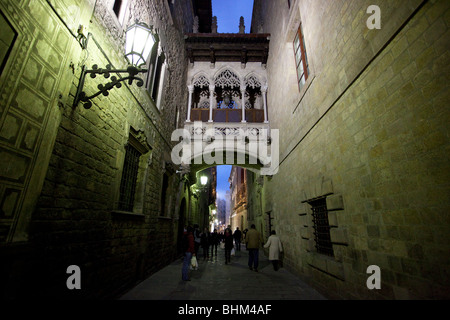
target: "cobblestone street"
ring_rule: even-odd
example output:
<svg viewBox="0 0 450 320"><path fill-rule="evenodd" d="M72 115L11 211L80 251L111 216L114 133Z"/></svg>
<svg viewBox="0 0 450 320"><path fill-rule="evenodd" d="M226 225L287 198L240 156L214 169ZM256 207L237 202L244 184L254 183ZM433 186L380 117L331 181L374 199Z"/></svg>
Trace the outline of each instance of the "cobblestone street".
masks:
<svg viewBox="0 0 450 320"><path fill-rule="evenodd" d="M242 251L238 251L236 255L231 258L231 264L225 265L224 250L219 248L217 257L207 260L203 260L203 256L199 252L199 270L190 271L191 281L181 281L182 259L178 260L153 275L122 296L121 300L239 300L322 300L326 298L284 268L274 271L272 265L260 249L260 263L258 272L252 271L247 267L248 254L244 246Z"/></svg>

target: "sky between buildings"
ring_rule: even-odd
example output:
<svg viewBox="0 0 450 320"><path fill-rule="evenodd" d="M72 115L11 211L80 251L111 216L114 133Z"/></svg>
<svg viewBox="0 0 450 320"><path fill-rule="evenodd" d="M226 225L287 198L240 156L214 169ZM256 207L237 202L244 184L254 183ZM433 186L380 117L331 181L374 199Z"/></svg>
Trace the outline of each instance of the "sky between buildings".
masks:
<svg viewBox="0 0 450 320"><path fill-rule="evenodd" d="M244 17L245 30L246 34L250 32L253 4L253 0L212 0L212 4L213 16L217 16L218 29L218 33L239 33L239 28L240 16ZM229 190L229 184L228 180L232 166L222 165L217 167L217 194L218 198L225 199L226 190Z"/></svg>
<svg viewBox="0 0 450 320"><path fill-rule="evenodd" d="M213 16L217 17L218 28L217 33L239 33L239 27L240 17L243 16L244 18L245 30L246 34L250 32L251 20L252 16L253 4L253 0L212 0L212 6Z"/></svg>

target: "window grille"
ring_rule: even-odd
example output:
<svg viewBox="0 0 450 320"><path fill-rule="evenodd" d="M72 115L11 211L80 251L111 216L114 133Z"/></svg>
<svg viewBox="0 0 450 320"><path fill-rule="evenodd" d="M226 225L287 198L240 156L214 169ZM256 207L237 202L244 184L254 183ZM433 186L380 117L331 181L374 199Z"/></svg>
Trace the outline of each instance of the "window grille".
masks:
<svg viewBox="0 0 450 320"><path fill-rule="evenodd" d="M326 203L326 198L323 198L309 202L308 202L312 207L312 212L314 227L313 225L317 252L323 254L334 257L334 254L330 234L330 228L328 218L328 213Z"/></svg>
<svg viewBox="0 0 450 320"><path fill-rule="evenodd" d="M119 200L118 209L124 211L133 211L134 201L136 186L137 179L139 168L139 162L141 154L139 151L130 144L127 144L125 157L122 175L120 190L120 196Z"/></svg>

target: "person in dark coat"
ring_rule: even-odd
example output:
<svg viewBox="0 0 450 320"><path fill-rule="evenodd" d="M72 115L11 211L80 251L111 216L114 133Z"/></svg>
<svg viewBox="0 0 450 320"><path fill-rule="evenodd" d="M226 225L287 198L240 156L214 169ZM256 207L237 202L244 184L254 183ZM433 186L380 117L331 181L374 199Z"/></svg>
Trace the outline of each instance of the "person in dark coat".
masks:
<svg viewBox="0 0 450 320"><path fill-rule="evenodd" d="M263 244L264 244L260 233L256 229L255 225L253 224L252 223L251 228L247 233L246 236L246 247L249 252L249 258L248 263L249 269L258 272L259 258L259 247Z"/></svg>
<svg viewBox="0 0 450 320"><path fill-rule="evenodd" d="M225 264L231 263L231 251L233 248L233 236L231 231L232 230L227 228L225 231L224 235L225 253Z"/></svg>
<svg viewBox="0 0 450 320"><path fill-rule="evenodd" d="M220 242L220 236L215 228L213 233L211 233L211 238L210 236L211 242L210 246L211 248L211 257L212 259L214 255L214 251L215 249L215 254L217 258L217 248Z"/></svg>
<svg viewBox="0 0 450 320"><path fill-rule="evenodd" d="M184 256L182 270L182 280L185 281L190 281L189 276L189 267L191 262L191 258L196 255L195 253L195 249L193 232L193 228L189 225L183 235L182 246L183 246Z"/></svg>
<svg viewBox="0 0 450 320"><path fill-rule="evenodd" d="M233 235L236 247L236 251L241 251L241 247L242 233L239 229L238 227L237 227Z"/></svg>
<svg viewBox="0 0 450 320"><path fill-rule="evenodd" d="M203 260L209 259L209 255L210 237L211 237L210 234L209 230L206 229L208 228L204 228L204 232L202 233L200 237L201 239L201 246L203 250Z"/></svg>

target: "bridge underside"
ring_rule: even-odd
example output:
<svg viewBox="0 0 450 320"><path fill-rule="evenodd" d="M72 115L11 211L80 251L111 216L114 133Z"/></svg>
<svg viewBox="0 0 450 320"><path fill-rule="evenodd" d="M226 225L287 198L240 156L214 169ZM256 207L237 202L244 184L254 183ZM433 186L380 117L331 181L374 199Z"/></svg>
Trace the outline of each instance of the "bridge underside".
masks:
<svg viewBox="0 0 450 320"><path fill-rule="evenodd" d="M211 153L211 157L219 160L212 163L206 163L203 154L193 158L190 164L186 164L182 165L183 171L189 175L189 180L195 183L196 181L197 173L211 167L222 165L230 165L237 166L248 169L250 171L257 173L261 171L264 166L260 159L256 158L252 155L248 154L239 153L235 151L220 151L216 153L214 152Z"/></svg>

